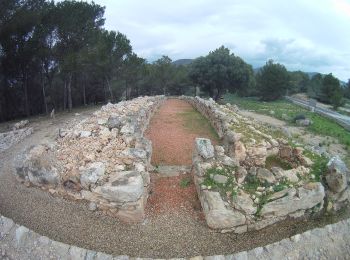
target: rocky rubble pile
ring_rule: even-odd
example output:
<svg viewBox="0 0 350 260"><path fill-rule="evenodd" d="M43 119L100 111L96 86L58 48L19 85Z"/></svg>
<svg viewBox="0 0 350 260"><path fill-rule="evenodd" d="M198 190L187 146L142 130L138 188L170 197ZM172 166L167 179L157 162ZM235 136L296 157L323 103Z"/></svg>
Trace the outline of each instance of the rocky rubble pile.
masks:
<svg viewBox="0 0 350 260"><path fill-rule="evenodd" d="M149 171L152 148L150 141L142 136L152 115L164 99L163 95L155 97L144 97L115 104L107 104L87 119L83 120L71 129L59 129L57 141L53 144L41 144L32 148L21 158L17 170L17 176L23 181L29 185L39 186L53 193L79 200L83 199L89 201L91 210L99 209L127 221L138 221L144 218L144 208L148 195L148 188L150 181Z"/></svg>
<svg viewBox="0 0 350 260"><path fill-rule="evenodd" d="M333 208L337 208L350 201L347 175L348 171L343 163L330 163L326 179L327 186L321 183L322 176L315 176L313 169L313 161L305 155L302 147L291 147L281 133L244 117L240 115L237 107L229 105L218 105L214 101L185 97L191 104L207 117L222 139L223 146L217 146L213 147L209 139L196 138L193 160L194 178L199 196L205 215L208 226L222 232L233 231L237 233L242 233L248 230L256 230L290 217L294 218L308 215L321 211L324 206L324 201L329 202L330 198L337 202Z"/></svg>
<svg viewBox="0 0 350 260"><path fill-rule="evenodd" d="M0 152L4 151L13 145L18 143L25 138L33 133L33 129L32 127L28 127L26 126L30 123L29 122L28 120L23 120L15 124L12 128L12 131L4 132L5 133L0 133Z"/></svg>

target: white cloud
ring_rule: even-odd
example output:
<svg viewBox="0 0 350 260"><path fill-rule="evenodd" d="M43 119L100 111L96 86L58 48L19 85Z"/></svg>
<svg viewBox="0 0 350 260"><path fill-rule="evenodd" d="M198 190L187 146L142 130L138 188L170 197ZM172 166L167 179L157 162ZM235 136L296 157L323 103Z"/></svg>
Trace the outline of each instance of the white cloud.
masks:
<svg viewBox="0 0 350 260"><path fill-rule="evenodd" d="M95 3L106 6L106 28L110 30L116 30L126 34L131 41L135 52L142 57L152 60L164 54L169 56L173 59L186 58L194 58L201 55L205 55L210 51L224 44L236 54L255 66L262 66L268 58L272 58L282 63L292 70L317 71L324 73L332 72L342 80L347 80L350 76L350 2L345 0L298 0L294 1L266 0L252 0L248 1L228 0L201 0L193 1L183 0L173 1L151 0L147 1L137 0L122 1L102 0L95 0Z"/></svg>

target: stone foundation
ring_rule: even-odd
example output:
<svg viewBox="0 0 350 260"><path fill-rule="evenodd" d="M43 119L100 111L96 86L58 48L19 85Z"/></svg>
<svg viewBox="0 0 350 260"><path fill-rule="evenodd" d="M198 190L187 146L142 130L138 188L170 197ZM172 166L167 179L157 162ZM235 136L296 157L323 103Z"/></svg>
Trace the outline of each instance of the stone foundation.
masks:
<svg viewBox="0 0 350 260"><path fill-rule="evenodd" d="M240 114L237 107L230 105L218 105L212 100L188 97L180 97L190 103L208 119L217 132L222 141L222 146L213 146L209 139L197 138L193 158L193 170L195 183L208 226L218 231L243 233L249 230L257 230L287 218L294 218L311 215L322 210L326 201L327 210L337 210L350 202L349 172L345 165L337 159L330 162L327 173L322 176L316 176L310 171L314 161L304 155L303 148L290 146L288 141L280 132L246 118ZM77 200L88 200L90 210L101 210L125 221L134 222L143 220L149 191L152 148L150 141L144 137L144 133L153 114L165 99L164 95L153 97L144 97L116 104L108 104L87 119L82 121L71 129L59 129L56 142L49 144L43 144L32 147L17 160L16 176L28 186L37 186L54 194ZM282 164L266 166L271 160Z"/></svg>
<svg viewBox="0 0 350 260"><path fill-rule="evenodd" d="M303 154L303 149L299 147L294 148L289 145L287 140L275 129L269 129L268 127L241 116L237 107L230 105L218 105L212 100L205 100L198 97L181 97L189 102L208 119L222 140L223 146L213 146L209 139L197 138L193 158L193 170L195 183L208 226L221 232L228 232L243 233L250 230L257 230L287 218L295 218L310 215L323 210L325 200L329 206L330 198L337 201L335 208L339 208L350 201L348 182L345 177L349 172L343 164L335 166L333 164L333 173L327 173L334 177L328 177L325 185L321 183L321 178L311 174L312 160ZM289 167L287 170L277 166L266 169L266 160L272 158ZM338 188L329 189L331 178Z"/></svg>
<svg viewBox="0 0 350 260"><path fill-rule="evenodd" d="M143 136L153 114L165 99L162 95L153 97L143 97L128 101L124 101L117 104L107 104L87 119L82 121L71 129L60 129L55 143L49 144L41 144L31 148L22 156L17 161L16 173L18 178L27 185L37 186L54 194L77 200L86 200L90 202L89 208L93 210L97 209L129 222L141 221L144 217L144 209L148 198L150 179L149 169L152 152L151 142Z"/></svg>

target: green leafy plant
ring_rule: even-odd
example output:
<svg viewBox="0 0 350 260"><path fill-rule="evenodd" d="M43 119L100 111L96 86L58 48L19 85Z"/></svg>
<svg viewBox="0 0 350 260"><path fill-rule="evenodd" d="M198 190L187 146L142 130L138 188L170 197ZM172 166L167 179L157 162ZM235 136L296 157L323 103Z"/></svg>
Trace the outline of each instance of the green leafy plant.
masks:
<svg viewBox="0 0 350 260"><path fill-rule="evenodd" d="M254 193L260 185L261 187L262 185L262 184L258 178L254 175L247 175L247 177L245 179L245 183L243 184L243 188L246 192L250 193Z"/></svg>
<svg viewBox="0 0 350 260"><path fill-rule="evenodd" d="M180 182L180 186L181 188L185 188L189 187L192 182L191 178L187 177L185 177L181 179Z"/></svg>

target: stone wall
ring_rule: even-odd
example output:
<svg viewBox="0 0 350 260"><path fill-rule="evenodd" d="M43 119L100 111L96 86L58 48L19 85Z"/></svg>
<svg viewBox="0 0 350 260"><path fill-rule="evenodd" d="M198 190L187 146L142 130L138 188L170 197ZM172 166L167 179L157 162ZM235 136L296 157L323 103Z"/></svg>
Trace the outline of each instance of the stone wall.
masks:
<svg viewBox="0 0 350 260"><path fill-rule="evenodd" d="M29 148L27 152L18 158L16 173L18 178L28 186L37 186L53 194L77 200L86 200L90 202L89 206L90 210L101 210L111 215L116 216L126 221L139 221L143 219L145 206L148 196L148 187L150 183L150 176L149 171L152 152L151 142L143 136L153 114L165 99L163 95L153 97L142 97L114 104L108 104L104 106L90 117L82 121L71 129L59 129L56 142L49 144L42 144Z"/></svg>
<svg viewBox="0 0 350 260"><path fill-rule="evenodd" d="M4 151L13 145L18 143L25 138L33 133L33 131L34 131L32 127L27 127L27 126L29 122L28 120L24 120L14 124L11 131L0 133L0 152Z"/></svg>
<svg viewBox="0 0 350 260"><path fill-rule="evenodd" d="M265 246L252 249L248 251L244 251L228 255L202 256L197 256L189 258L178 258L176 259L203 260L220 260L271 259L348 259L350 252L350 218L334 224L328 225L323 228L317 228ZM114 256L101 252L94 251L55 241L45 236L42 236L35 232L23 226L18 225L8 218L0 216L0 259L72 259L115 260L133 260L152 259L150 258L135 258L124 255Z"/></svg>
<svg viewBox="0 0 350 260"><path fill-rule="evenodd" d="M237 107L229 105L218 105L212 100L204 100L200 98L181 97L187 100L201 113L206 116L221 138L223 146L217 146L213 147L209 139L197 138L193 158L193 164L194 180L208 226L213 229L223 232L232 232L241 233L251 230L257 230L287 218L294 218L311 215L321 211L324 207L324 203L327 195L327 203L331 197L336 201L335 208L339 208L350 201L348 184L349 178L345 177L350 173L343 164L334 168L333 173L330 167L328 172L332 177L328 178L325 185L321 183L322 177L316 176L311 171L313 163L311 159L304 155L301 147L291 147L286 139L275 129L270 129L266 126L241 116ZM266 159L275 161L282 165L270 165L266 169ZM339 187L329 191L331 180ZM337 195L332 196L334 191ZM282 166L289 166L283 169ZM337 171L340 176L336 176Z"/></svg>

